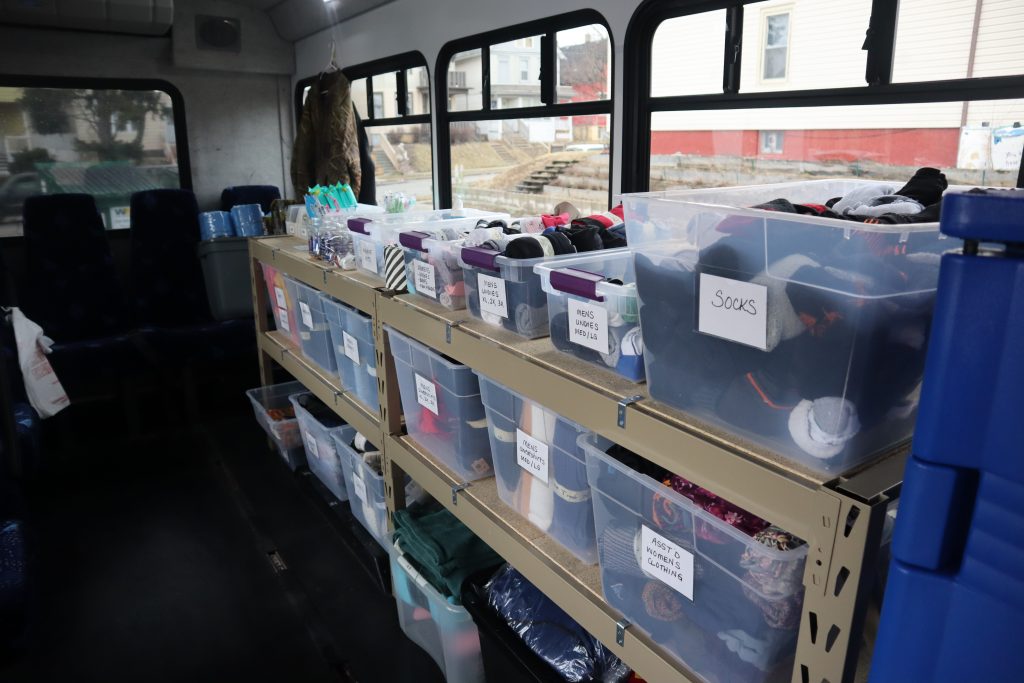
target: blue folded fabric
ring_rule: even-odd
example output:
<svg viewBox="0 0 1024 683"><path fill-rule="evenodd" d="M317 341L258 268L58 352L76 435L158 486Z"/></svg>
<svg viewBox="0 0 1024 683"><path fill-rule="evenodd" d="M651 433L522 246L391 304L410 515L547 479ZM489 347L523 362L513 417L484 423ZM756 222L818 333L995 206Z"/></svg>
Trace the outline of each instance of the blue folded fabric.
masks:
<svg viewBox="0 0 1024 683"><path fill-rule="evenodd" d="M235 233L233 222L229 213L221 211L200 212L199 217L200 239L204 241L228 237L233 237Z"/></svg>
<svg viewBox="0 0 1024 683"><path fill-rule="evenodd" d="M487 585L488 603L509 625L530 649L561 674L566 681L577 683L596 681L622 681L629 676L629 669L595 638L510 565L506 565Z"/></svg>
<svg viewBox="0 0 1024 683"><path fill-rule="evenodd" d="M262 222L263 216L261 208L258 204L245 204L232 207L230 213L234 229L236 235L242 237L253 237L263 235L263 226Z"/></svg>

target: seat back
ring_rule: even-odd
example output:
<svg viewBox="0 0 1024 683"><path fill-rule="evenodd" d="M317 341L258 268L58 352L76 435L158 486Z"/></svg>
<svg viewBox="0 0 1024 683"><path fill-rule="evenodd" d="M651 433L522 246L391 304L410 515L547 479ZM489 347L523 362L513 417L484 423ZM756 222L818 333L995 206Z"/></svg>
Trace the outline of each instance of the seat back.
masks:
<svg viewBox="0 0 1024 683"><path fill-rule="evenodd" d="M263 213L268 213L272 202L281 197L279 187L271 185L245 185L225 188L222 192L221 199L221 210L228 211L236 205L249 204L259 204Z"/></svg>
<svg viewBox="0 0 1024 683"><path fill-rule="evenodd" d="M199 240L198 207L194 194L190 190L160 189L134 193L131 198L131 253L132 295L138 324L144 326L182 326L212 321L208 306L204 280L197 252Z"/></svg>
<svg viewBox="0 0 1024 683"><path fill-rule="evenodd" d="M116 273L105 230L92 196L85 194L36 195L25 200L23 210L26 275L19 292L20 305L28 317L42 326L46 334L59 343L104 337L123 332L130 327L130 317Z"/></svg>

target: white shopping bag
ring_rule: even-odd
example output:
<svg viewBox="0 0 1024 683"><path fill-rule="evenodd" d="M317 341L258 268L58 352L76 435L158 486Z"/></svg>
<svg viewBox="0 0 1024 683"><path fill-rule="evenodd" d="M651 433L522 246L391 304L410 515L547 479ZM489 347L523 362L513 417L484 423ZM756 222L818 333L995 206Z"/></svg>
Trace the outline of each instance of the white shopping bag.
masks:
<svg viewBox="0 0 1024 683"><path fill-rule="evenodd" d="M43 419L55 415L71 403L45 354L49 353L53 342L43 334L42 328L23 314L18 307L11 309L11 318L14 330L20 368L22 373L28 400L32 406Z"/></svg>

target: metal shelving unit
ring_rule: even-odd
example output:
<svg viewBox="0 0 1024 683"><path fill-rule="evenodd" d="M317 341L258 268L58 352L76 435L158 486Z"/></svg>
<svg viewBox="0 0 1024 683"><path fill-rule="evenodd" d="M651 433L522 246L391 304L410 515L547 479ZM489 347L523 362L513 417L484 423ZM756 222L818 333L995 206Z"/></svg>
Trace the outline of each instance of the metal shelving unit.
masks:
<svg viewBox="0 0 1024 683"><path fill-rule="evenodd" d="M750 443L745 443L649 398L645 387L556 351L548 339L526 340L417 297L386 295L357 273L326 268L308 258L303 241L285 236L251 240L254 305L258 314L266 311L266 292L258 262L262 261L373 316L380 401L379 415L373 416L303 357L284 337L266 330L266 315L257 315L262 381L271 382L270 361L279 363L358 429L383 445L386 486L391 510L404 506L399 483L407 473L648 681L699 680L698 676L635 629L602 599L597 567L584 565L504 505L498 497L494 479L466 483L404 435L398 391L384 323L495 379L517 392L768 519L805 539L810 547L804 575L805 599L792 682L797 683L852 682L886 507L899 490L906 450L886 453L860 469L832 478L799 468Z"/></svg>

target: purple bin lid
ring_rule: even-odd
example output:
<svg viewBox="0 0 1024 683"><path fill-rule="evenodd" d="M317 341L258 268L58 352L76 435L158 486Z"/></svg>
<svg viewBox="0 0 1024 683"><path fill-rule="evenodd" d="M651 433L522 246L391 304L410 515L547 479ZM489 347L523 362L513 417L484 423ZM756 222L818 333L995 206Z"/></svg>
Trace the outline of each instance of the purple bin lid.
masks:
<svg viewBox="0 0 1024 683"><path fill-rule="evenodd" d="M371 218L354 217L348 219L347 226L350 231L359 233L364 235L368 235L367 224L373 222Z"/></svg>
<svg viewBox="0 0 1024 683"><path fill-rule="evenodd" d="M433 234L421 231L407 231L399 234L399 242L402 246L422 252L427 251L423 244L423 240L433 238Z"/></svg>
<svg viewBox="0 0 1024 683"><path fill-rule="evenodd" d="M493 271L498 272L499 268L496 264L496 258L501 255L501 252L495 250L478 247L463 247L461 253L462 260L468 265Z"/></svg>
<svg viewBox="0 0 1024 683"><path fill-rule="evenodd" d="M597 301L604 301L604 297L596 295L596 287L598 283L605 281L604 277L598 274L572 268L551 270L550 277L550 283L553 288L559 291Z"/></svg>

